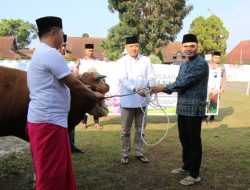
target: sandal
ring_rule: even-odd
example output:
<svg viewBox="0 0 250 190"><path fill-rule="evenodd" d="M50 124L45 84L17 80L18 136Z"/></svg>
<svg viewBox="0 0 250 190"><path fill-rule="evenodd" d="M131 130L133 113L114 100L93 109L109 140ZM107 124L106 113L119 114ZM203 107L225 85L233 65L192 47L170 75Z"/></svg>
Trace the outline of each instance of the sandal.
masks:
<svg viewBox="0 0 250 190"><path fill-rule="evenodd" d="M124 164L128 164L129 162L129 157L122 157L121 159L121 163Z"/></svg>
<svg viewBox="0 0 250 190"><path fill-rule="evenodd" d="M186 186L194 185L195 184L199 183L202 179L199 175L197 178L193 178L192 176L188 176L186 177L180 181L180 184Z"/></svg>
<svg viewBox="0 0 250 190"><path fill-rule="evenodd" d="M149 161L150 160L146 157L142 155L140 156L136 156L136 160L137 159L142 162L144 163L148 163Z"/></svg>

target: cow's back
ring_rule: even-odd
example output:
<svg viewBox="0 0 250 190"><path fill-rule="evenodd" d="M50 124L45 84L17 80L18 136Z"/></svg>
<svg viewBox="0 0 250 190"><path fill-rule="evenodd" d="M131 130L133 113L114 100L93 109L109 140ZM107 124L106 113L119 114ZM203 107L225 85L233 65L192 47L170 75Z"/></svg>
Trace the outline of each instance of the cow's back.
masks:
<svg viewBox="0 0 250 190"><path fill-rule="evenodd" d="M0 136L14 135L23 139L27 140L28 138L25 128L26 124L28 107L29 99L29 94L27 86L26 77L27 75L25 71L4 67L0 66L0 123Z"/></svg>

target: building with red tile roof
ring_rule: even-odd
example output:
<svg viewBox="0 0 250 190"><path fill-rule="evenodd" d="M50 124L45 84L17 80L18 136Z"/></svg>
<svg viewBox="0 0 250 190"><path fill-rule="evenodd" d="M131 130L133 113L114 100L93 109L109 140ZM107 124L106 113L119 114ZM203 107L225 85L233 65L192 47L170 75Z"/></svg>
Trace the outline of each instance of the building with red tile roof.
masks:
<svg viewBox="0 0 250 190"><path fill-rule="evenodd" d="M167 64L183 62L186 58L182 53L182 43L177 41L175 42L171 42L171 41L165 46L160 48L161 51L163 56L164 63ZM159 50L159 49L155 51L158 52Z"/></svg>
<svg viewBox="0 0 250 190"><path fill-rule="evenodd" d="M106 39L104 38L99 38L81 37L68 37L66 49L67 55L72 59L76 59L85 57L84 56L85 44L94 44L94 49L95 49L94 53L94 57L95 57L99 60L104 60L103 51L100 47L100 44Z"/></svg>
<svg viewBox="0 0 250 190"><path fill-rule="evenodd" d="M240 43L228 53L227 57L227 61L228 63L241 64L250 64L250 40L243 40L245 41L240 41Z"/></svg>
<svg viewBox="0 0 250 190"><path fill-rule="evenodd" d="M22 59L30 59L32 54L33 54L33 50L27 50L19 51L17 47L15 37L11 36L0 36L0 59L9 59L13 60ZM26 52L29 52L29 54L26 54Z"/></svg>
<svg viewBox="0 0 250 190"><path fill-rule="evenodd" d="M67 46L66 45L67 55L71 58L69 59L74 59L83 58L84 56L85 44L94 44L95 49L94 56L99 60L104 60L104 52L102 48L100 48L100 44L107 38L100 38L80 37L68 37ZM160 48L161 51L163 56L164 62L165 63L169 64L175 62L183 61L186 57L182 55L181 49L182 45L181 42L169 42L169 44L164 47ZM160 51L158 49L156 52Z"/></svg>

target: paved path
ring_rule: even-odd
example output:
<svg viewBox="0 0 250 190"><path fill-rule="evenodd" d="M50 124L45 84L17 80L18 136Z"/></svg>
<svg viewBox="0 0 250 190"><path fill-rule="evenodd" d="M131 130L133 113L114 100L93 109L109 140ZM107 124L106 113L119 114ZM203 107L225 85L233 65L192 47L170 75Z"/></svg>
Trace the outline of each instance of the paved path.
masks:
<svg viewBox="0 0 250 190"><path fill-rule="evenodd" d="M225 91L228 92L236 92L246 94L247 90L248 84L247 82L227 82L226 84Z"/></svg>

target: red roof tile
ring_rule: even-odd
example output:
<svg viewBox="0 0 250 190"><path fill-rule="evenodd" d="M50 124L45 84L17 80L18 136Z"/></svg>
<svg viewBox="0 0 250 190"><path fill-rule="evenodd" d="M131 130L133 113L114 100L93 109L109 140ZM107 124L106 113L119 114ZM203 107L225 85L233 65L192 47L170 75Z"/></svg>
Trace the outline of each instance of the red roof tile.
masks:
<svg viewBox="0 0 250 190"><path fill-rule="evenodd" d="M34 49L21 49L23 50L19 50L19 54L20 53L24 56L26 56L29 60L32 56L34 51Z"/></svg>
<svg viewBox="0 0 250 190"><path fill-rule="evenodd" d="M3 59L30 59L33 53L33 50L20 50L20 52L17 48L16 41L14 37L10 36L0 36L0 58Z"/></svg>
<svg viewBox="0 0 250 190"><path fill-rule="evenodd" d="M165 46L161 48L160 49L162 53L164 59L164 63L171 63L176 61L176 59L172 59L174 58L172 57L178 53L181 53L182 51L182 44L183 43L175 41L177 42L170 42ZM158 51L159 50L155 51L158 52Z"/></svg>
<svg viewBox="0 0 250 190"><path fill-rule="evenodd" d="M12 50L10 49L14 50L16 49L15 38L11 36L0 36L0 50Z"/></svg>
<svg viewBox="0 0 250 190"><path fill-rule="evenodd" d="M246 40L244 41L240 41L240 42L232 51L228 53L227 58L228 63L239 63L243 64L247 62L249 63L250 61L250 40Z"/></svg>
<svg viewBox="0 0 250 190"><path fill-rule="evenodd" d="M10 50L0 50L0 58L3 59L21 59L21 56L15 53L14 51Z"/></svg>

